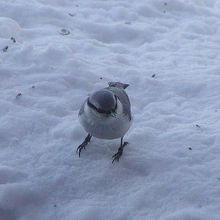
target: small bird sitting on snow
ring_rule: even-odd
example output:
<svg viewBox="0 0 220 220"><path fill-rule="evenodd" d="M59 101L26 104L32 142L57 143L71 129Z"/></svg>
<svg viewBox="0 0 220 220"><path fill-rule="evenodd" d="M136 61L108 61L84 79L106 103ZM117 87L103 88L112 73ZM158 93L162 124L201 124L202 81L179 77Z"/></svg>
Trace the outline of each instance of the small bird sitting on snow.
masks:
<svg viewBox="0 0 220 220"><path fill-rule="evenodd" d="M130 104L129 98L125 91L125 89L130 85L117 82L109 82L109 87L100 90L95 92L88 97L82 106L79 112L79 119L81 124L85 130L88 134L82 144L78 146L77 151L80 158L81 152L91 140L92 136L102 139L112 139L121 138L120 146L117 153L112 156L113 160L112 163L119 160L122 155L124 147L129 143L127 142L123 142L123 138L126 133L130 127L132 120Z"/></svg>

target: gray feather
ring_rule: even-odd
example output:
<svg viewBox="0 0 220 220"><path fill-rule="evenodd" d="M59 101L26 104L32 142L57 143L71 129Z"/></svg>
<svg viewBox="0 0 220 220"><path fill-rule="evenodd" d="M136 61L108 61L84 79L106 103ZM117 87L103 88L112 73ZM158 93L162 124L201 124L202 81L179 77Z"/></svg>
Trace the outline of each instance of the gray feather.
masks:
<svg viewBox="0 0 220 220"><path fill-rule="evenodd" d="M108 82L109 87L114 87L122 89L126 89L129 85L130 84L126 84L119 82Z"/></svg>
<svg viewBox="0 0 220 220"><path fill-rule="evenodd" d="M123 110L124 114L128 116L131 121L131 108L130 101L128 96L124 90L124 89L113 86L108 86L110 87L105 88L113 92L117 97L120 101L122 104L123 102Z"/></svg>

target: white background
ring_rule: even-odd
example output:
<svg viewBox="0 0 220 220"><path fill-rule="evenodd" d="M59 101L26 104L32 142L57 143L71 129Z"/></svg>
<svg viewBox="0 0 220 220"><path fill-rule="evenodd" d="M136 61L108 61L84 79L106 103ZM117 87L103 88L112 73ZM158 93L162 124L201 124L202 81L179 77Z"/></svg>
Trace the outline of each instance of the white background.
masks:
<svg viewBox="0 0 220 220"><path fill-rule="evenodd" d="M191 0L87 0L0 0L0 220L220 220L220 53L220 1ZM124 139L129 142L119 163L111 164L111 156L117 152L120 140L109 141L93 139L80 158L74 152L86 135L78 120L78 110L88 94L106 86L108 81L118 81L131 84L126 90L131 99L134 122ZM16 43L9 38L15 37Z"/></svg>

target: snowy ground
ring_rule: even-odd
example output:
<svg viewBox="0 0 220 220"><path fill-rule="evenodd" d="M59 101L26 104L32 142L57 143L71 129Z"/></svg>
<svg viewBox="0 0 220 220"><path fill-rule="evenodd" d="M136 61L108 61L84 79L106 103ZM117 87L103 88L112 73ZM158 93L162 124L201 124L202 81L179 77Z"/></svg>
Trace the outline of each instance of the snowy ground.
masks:
<svg viewBox="0 0 220 220"><path fill-rule="evenodd" d="M0 145L0 220L220 220L220 213L220 61L220 1L216 0L145 0L77 0L0 0L0 7ZM89 93L106 86L108 81L119 81L130 84L127 91L131 99L134 122L126 137L130 144L126 148L120 162L112 165L111 156L117 151L119 140L107 141L94 138L80 159L74 152L86 135L79 123L77 115L82 103Z"/></svg>

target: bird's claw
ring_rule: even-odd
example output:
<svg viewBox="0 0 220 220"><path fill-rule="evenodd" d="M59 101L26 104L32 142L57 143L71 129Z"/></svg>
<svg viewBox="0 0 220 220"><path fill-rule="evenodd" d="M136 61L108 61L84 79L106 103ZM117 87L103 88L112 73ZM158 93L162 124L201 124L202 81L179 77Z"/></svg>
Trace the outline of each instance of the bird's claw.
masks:
<svg viewBox="0 0 220 220"><path fill-rule="evenodd" d="M112 163L114 163L114 161L115 161L119 162L119 160L122 155L122 152L124 151L119 151L111 157L113 158Z"/></svg>
<svg viewBox="0 0 220 220"><path fill-rule="evenodd" d="M81 143L83 144L79 145L76 151L76 152L79 156L79 158L82 150L83 148L85 151L86 147L85 149L86 145L85 143Z"/></svg>
<svg viewBox="0 0 220 220"><path fill-rule="evenodd" d="M114 162L115 161L119 162L119 160L123 153L123 149L128 143L129 142L124 142L122 146L119 148L117 153L112 156L113 160L112 161L113 164Z"/></svg>
<svg viewBox="0 0 220 220"><path fill-rule="evenodd" d="M76 152L79 156L80 158L80 155L83 148L85 151L85 148L90 141L92 137L89 133L81 145L78 146Z"/></svg>

